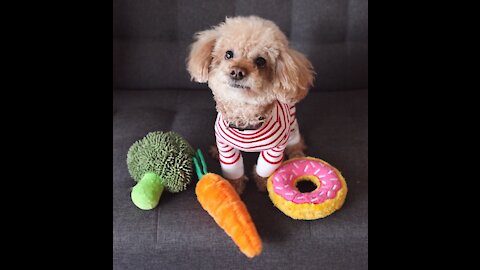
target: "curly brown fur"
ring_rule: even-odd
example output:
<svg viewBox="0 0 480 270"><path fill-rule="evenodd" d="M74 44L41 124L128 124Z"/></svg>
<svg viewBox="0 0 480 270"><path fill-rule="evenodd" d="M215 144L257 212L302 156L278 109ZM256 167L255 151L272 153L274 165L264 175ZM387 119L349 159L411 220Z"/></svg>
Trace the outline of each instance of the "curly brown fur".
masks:
<svg viewBox="0 0 480 270"><path fill-rule="evenodd" d="M245 188L246 184L247 180L248 182L248 176L247 178L244 174L243 176L237 179L225 179L228 180L230 182L240 196L242 194ZM209 147L209 152L212 158L219 160L219 153L218 149L216 145L213 145Z"/></svg>
<svg viewBox="0 0 480 270"><path fill-rule="evenodd" d="M189 55L187 59L187 67L192 79L198 82L207 82L214 96L217 110L229 122L233 123L239 128L258 125L261 117L267 118L270 114L273 105L277 100L283 103L294 104L304 98L313 82L315 73L311 64L303 54L289 47L287 38L273 22L254 16L242 17L226 18L226 21L208 30L196 33L195 42L191 45ZM231 72L236 69L241 69L245 75L242 80L232 79ZM266 61L262 67L255 62L260 56ZM233 52L233 57L227 59L226 54L227 50Z"/></svg>
<svg viewBox="0 0 480 270"><path fill-rule="evenodd" d="M285 154L287 155L288 159L296 158L300 157L304 157L305 155L304 151L308 148L307 147L304 141L303 136L298 143L293 145L288 145L285 150Z"/></svg>
<svg viewBox="0 0 480 270"><path fill-rule="evenodd" d="M203 83L207 83L213 94L217 110L229 124L229 126L244 129L258 126L271 115L273 107L278 100L282 103L294 105L305 97L313 83L315 73L309 60L301 53L289 47L289 43L286 37L274 22L254 16L229 18L215 27L195 34L195 42L191 45L189 55L187 59L187 68L192 80ZM286 153L289 158L302 156L305 146L303 141L287 148ZM264 190L266 181L254 173L254 177L259 188ZM233 184L242 192L246 181L235 179ZM218 158L218 149L211 148L210 153L214 158ZM243 73L241 77L235 76L239 70ZM263 64L258 64L259 59L263 60Z"/></svg>
<svg viewBox="0 0 480 270"><path fill-rule="evenodd" d="M257 187L258 191L262 192L266 192L267 188L267 183L268 177L263 177L259 176L256 172L256 165L254 165L252 175Z"/></svg>
<svg viewBox="0 0 480 270"><path fill-rule="evenodd" d="M232 185L235 189L238 194L241 195L245 189L246 183L248 180L248 178L244 175L239 178L231 180L232 179L227 179Z"/></svg>

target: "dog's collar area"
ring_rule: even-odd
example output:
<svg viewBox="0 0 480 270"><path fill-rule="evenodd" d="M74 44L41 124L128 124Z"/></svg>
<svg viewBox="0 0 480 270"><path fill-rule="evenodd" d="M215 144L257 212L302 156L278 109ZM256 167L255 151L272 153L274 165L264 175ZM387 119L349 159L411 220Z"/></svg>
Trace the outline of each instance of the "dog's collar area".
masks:
<svg viewBox="0 0 480 270"><path fill-rule="evenodd" d="M263 124L263 122L258 123L258 124L253 125L249 125L245 127L237 127L234 123L230 122L228 126L229 128L233 128L239 130L239 131L252 130L256 130L260 128Z"/></svg>

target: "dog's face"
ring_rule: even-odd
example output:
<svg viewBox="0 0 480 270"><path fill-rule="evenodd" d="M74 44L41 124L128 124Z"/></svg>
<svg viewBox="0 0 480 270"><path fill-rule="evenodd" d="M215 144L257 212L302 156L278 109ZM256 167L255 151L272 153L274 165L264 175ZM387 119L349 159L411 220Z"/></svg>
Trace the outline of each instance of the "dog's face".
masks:
<svg viewBox="0 0 480 270"><path fill-rule="evenodd" d="M212 59L208 76L208 83L215 95L227 99L235 100L250 104L261 104L268 103L275 99L273 91L275 79L274 78L276 62L282 43L275 41L281 38L280 33L273 30L272 26L262 21L256 21L253 23L245 19L231 19L216 30L219 34L212 49Z"/></svg>
<svg viewBox="0 0 480 270"><path fill-rule="evenodd" d="M191 45L187 68L193 80L200 82L207 82L213 93L218 106L219 101L224 106L232 106L251 105L259 107L271 105L275 100L285 103L295 103L304 98L312 84L314 72L311 64L301 53L289 48L287 38L273 22L253 16L249 17L242 17L228 18L222 23L210 30L203 31L196 34L196 41Z"/></svg>

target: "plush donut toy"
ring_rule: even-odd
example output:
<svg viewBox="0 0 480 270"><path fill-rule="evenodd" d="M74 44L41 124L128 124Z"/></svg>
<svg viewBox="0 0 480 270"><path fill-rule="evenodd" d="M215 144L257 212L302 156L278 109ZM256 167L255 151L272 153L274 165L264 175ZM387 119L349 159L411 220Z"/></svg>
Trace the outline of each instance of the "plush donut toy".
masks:
<svg viewBox="0 0 480 270"><path fill-rule="evenodd" d="M311 220L322 218L331 214L342 207L347 193L347 186L344 178L338 170L323 160L310 157L303 157L289 160L285 162L268 178L267 187L270 198L275 206L288 216L294 219ZM310 184L312 191L306 191L299 188L301 185Z"/></svg>

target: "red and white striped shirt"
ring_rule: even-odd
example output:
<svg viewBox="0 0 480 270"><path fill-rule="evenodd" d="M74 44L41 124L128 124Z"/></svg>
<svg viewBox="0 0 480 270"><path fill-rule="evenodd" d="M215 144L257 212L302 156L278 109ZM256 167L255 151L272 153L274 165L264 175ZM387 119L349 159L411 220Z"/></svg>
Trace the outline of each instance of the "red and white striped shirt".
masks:
<svg viewBox="0 0 480 270"><path fill-rule="evenodd" d="M241 131L237 129L229 127L229 124L219 112L215 124L215 132L218 150L223 173L226 178L233 179L237 179L243 175L243 159L240 151L251 152L261 152L257 164L257 174L263 177L268 177L274 170L280 166L284 156L283 152L288 142L292 140L291 134L299 137L295 113L295 107L292 105L283 104L277 101L270 116L258 130L247 130Z"/></svg>

